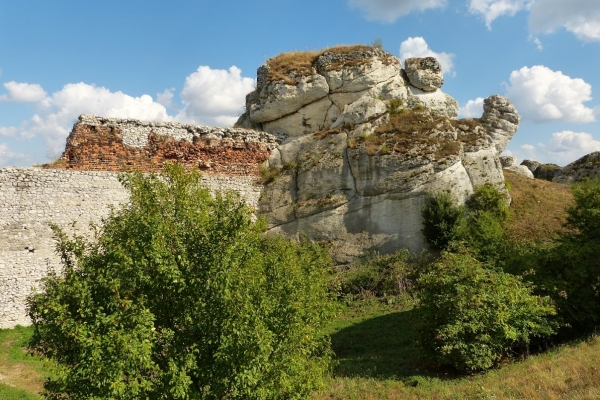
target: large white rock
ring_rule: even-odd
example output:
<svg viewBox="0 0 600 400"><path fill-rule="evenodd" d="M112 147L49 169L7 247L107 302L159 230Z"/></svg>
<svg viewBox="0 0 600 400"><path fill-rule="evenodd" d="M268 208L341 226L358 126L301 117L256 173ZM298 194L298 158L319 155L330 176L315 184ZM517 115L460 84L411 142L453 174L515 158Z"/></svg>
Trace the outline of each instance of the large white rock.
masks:
<svg viewBox="0 0 600 400"><path fill-rule="evenodd" d="M442 69L441 65L438 60L433 57L426 57L424 58L409 58L405 60L405 68L406 74L411 84L415 87L428 92L432 92L442 87L444 81Z"/></svg>
<svg viewBox="0 0 600 400"><path fill-rule="evenodd" d="M369 122L378 118L385 114L387 110L386 104L381 100L369 97L363 97L358 100L350 104L345 106L341 114L331 126L332 129L349 126L353 129L357 126L364 123Z"/></svg>
<svg viewBox="0 0 600 400"><path fill-rule="evenodd" d="M280 134L284 134L290 137L295 137L326 129L338 118L340 111L327 96L301 108L293 113L272 121L264 122L263 127L264 131Z"/></svg>
<svg viewBox="0 0 600 400"><path fill-rule="evenodd" d="M407 95L407 104L408 108L413 108L420 105L428 109L434 110L441 115L453 118L457 117L459 108L458 103L455 99L440 90L436 90L435 92L427 92L411 86L409 85Z"/></svg>
<svg viewBox="0 0 600 400"><path fill-rule="evenodd" d="M481 119L482 124L484 125L493 141L499 154L501 154L518 129L520 118L514 106L505 97L498 95L493 95L484 100L484 112Z"/></svg>
<svg viewBox="0 0 600 400"><path fill-rule="evenodd" d="M261 123L275 120L298 111L302 107L322 98L326 97L329 92L329 88L325 79L322 75L316 74L309 76L297 77L298 85L290 85L282 81L274 82L267 82L265 86L256 89L258 90L253 103L247 104L250 119L254 123Z"/></svg>
<svg viewBox="0 0 600 400"><path fill-rule="evenodd" d="M316 62L317 71L325 77L329 86L331 93L346 92L360 92L371 88L396 76L399 76L401 69L400 61L395 57L384 51L376 49L372 49L372 51L355 51L348 53L326 52L319 56Z"/></svg>

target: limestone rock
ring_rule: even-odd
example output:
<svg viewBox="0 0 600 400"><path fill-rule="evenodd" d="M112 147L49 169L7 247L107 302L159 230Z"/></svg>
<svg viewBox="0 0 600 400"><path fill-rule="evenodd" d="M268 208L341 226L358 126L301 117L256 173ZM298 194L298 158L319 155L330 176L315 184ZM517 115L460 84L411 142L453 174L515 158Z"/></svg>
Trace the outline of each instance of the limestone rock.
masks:
<svg viewBox="0 0 600 400"><path fill-rule="evenodd" d="M581 181L586 178L600 178L600 152L592 152L571 163L559 170L552 180L555 182L568 184Z"/></svg>
<svg viewBox="0 0 600 400"><path fill-rule="evenodd" d="M520 118L515 108L509 100L499 95L493 95L484 100L484 112L481 120L495 144L497 150L499 154L503 152L507 145L518 129Z"/></svg>
<svg viewBox="0 0 600 400"><path fill-rule="evenodd" d="M367 97L363 97L358 100L344 107L343 111L336 121L331 126L332 130L339 127L350 126L353 128L361 124L371 121L380 117L385 114L387 110L386 105L384 102L378 99Z"/></svg>
<svg viewBox="0 0 600 400"><path fill-rule="evenodd" d="M441 115L453 118L457 117L459 109L458 102L453 98L440 90L433 92L427 92L414 87L409 87L407 94L407 104L408 108L412 108L420 106L425 107L423 108L434 110Z"/></svg>
<svg viewBox="0 0 600 400"><path fill-rule="evenodd" d="M385 82L400 74L401 66L399 60L383 50L373 48L369 50L357 50L346 53L342 53L331 51L326 51L319 56L316 61L316 67L318 72L325 77L330 89L330 93L349 92L360 92L371 88L380 83Z"/></svg>
<svg viewBox="0 0 600 400"><path fill-rule="evenodd" d="M501 163L503 168L507 168L513 166L515 166L517 161L517 157L512 155L508 156L501 156L500 159Z"/></svg>
<svg viewBox="0 0 600 400"><path fill-rule="evenodd" d="M538 161L526 159L520 165L526 166L533 174L539 166L543 164L539 162Z"/></svg>
<svg viewBox="0 0 600 400"><path fill-rule="evenodd" d="M282 81L272 82L267 81L263 86L257 86L257 93L248 109L250 120L254 123L262 123L268 121L272 121L293 113L297 111L302 107L315 101L326 97L329 92L329 88L325 79L322 75L315 74L310 76L302 76L292 78L296 81L296 85L291 85Z"/></svg>
<svg viewBox="0 0 600 400"><path fill-rule="evenodd" d="M409 58L405 60L405 68L406 74L411 84L415 87L424 91L432 92L442 87L444 80L441 65L438 60L433 57L427 57L423 58Z"/></svg>

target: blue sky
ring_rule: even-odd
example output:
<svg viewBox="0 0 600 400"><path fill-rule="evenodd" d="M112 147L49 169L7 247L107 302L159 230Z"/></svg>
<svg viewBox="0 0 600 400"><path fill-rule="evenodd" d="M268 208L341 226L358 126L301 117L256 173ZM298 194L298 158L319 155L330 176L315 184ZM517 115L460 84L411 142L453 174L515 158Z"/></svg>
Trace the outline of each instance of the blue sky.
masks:
<svg viewBox="0 0 600 400"><path fill-rule="evenodd" d="M279 0L275 1L209 0L108 0L100 1L44 0L0 0L0 167L10 165L25 166L48 161L59 156L74 121L82 113L155 120L171 120L211 125L231 125L242 111L245 94L252 90L257 68L270 57L289 50L316 50L339 44L369 44L380 38L386 50L399 57L436 55L443 63L446 84L441 89L458 100L464 116L480 116L482 99L496 93L505 95L515 104L522 117L522 125L507 149L521 160L528 158L564 165L591 151L600 151L600 37L600 0Z"/></svg>

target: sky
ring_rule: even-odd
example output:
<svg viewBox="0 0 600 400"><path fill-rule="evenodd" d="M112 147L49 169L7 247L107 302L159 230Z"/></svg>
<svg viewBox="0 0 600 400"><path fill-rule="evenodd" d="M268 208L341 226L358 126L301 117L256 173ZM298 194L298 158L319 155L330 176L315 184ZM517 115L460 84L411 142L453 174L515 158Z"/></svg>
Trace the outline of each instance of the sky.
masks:
<svg viewBox="0 0 600 400"><path fill-rule="evenodd" d="M459 101L461 117L481 117L483 99L494 94L506 95L523 117L520 128L505 151L522 159L565 165L592 151L600 151L600 94L600 0L263 0L98 0L0 0L0 166L28 166L52 161L61 155L69 132L80 113L158 121L176 121L205 125L232 126L243 111L245 95L255 87L256 69L269 58L286 51L317 50L340 44L372 44L381 39L384 49L403 60L409 57L436 56L442 65L446 82L441 89Z"/></svg>

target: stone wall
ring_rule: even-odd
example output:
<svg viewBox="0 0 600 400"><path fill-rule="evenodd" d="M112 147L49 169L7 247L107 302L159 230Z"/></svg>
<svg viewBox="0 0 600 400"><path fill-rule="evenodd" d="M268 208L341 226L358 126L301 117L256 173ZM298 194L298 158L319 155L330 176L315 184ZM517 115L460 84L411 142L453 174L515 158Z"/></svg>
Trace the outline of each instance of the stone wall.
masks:
<svg viewBox="0 0 600 400"><path fill-rule="evenodd" d="M160 171L166 161L176 161L187 166L196 166L208 174L214 174L242 176L257 175L259 171L259 165L268 158L271 150L275 148L282 138L268 133L245 129L199 126L168 122L158 123L128 119L107 118L90 115L81 115L67 139L65 151L59 160L43 167L49 169L63 169L83 171L125 171L129 170Z"/></svg>
<svg viewBox="0 0 600 400"><path fill-rule="evenodd" d="M18 324L25 325L31 323L26 315L25 300L32 288L36 287L49 270L57 270L60 266L59 259L54 251L55 244L48 223L53 222L69 233L89 234L89 222L97 223L107 215L111 206L117 206L127 200L128 194L121 186L117 178L118 174L113 172L89 172L54 170L34 168L6 168L0 170L0 328L10 328ZM251 207L256 207L260 193L260 187L255 184L256 178L252 176L215 176L205 175L204 183L213 190L233 189L241 193Z"/></svg>

